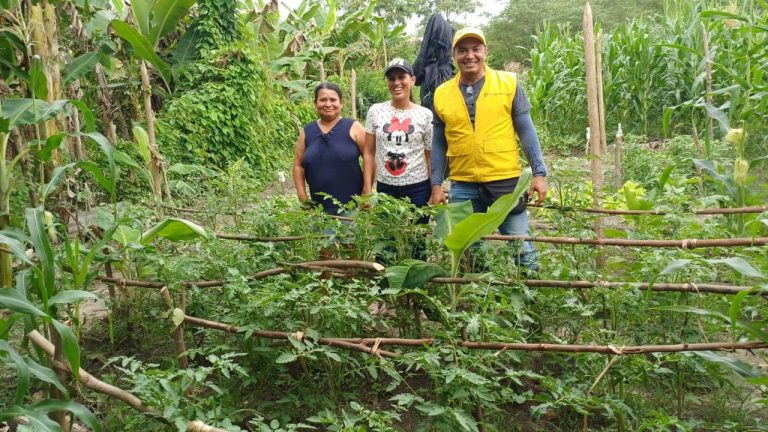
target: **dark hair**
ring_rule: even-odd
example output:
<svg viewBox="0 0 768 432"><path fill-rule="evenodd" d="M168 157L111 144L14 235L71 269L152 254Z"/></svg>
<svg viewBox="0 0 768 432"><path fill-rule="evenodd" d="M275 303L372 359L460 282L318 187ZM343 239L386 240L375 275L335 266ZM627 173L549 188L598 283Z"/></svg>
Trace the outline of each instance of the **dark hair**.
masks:
<svg viewBox="0 0 768 432"><path fill-rule="evenodd" d="M329 90L336 92L341 102L343 100L341 88L337 84L329 82L323 82L315 87L314 94L315 98L315 102L317 102L319 92L324 89Z"/></svg>

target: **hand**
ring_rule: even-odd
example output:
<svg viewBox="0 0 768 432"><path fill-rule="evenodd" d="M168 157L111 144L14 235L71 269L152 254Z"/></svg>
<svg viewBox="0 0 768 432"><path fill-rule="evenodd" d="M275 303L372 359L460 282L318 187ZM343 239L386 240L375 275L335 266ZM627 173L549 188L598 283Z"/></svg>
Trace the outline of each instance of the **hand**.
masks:
<svg viewBox="0 0 768 432"><path fill-rule="evenodd" d="M304 200L300 199L300 206L301 210L308 211L312 210L314 208L314 204L312 200L305 198Z"/></svg>
<svg viewBox="0 0 768 432"><path fill-rule="evenodd" d="M372 207L372 201L373 197L371 193L365 193L365 192L360 196L359 205L359 210L362 211L366 211L371 209Z"/></svg>
<svg viewBox="0 0 768 432"><path fill-rule="evenodd" d="M431 195L428 204L431 205L438 205L447 203L447 198L444 191L442 190L442 186L438 185L433 185Z"/></svg>
<svg viewBox="0 0 768 432"><path fill-rule="evenodd" d="M529 190L529 201L533 200L534 191L537 195L537 199L534 204L538 206L543 203L547 195L547 182L546 177L542 176L535 176L532 181Z"/></svg>

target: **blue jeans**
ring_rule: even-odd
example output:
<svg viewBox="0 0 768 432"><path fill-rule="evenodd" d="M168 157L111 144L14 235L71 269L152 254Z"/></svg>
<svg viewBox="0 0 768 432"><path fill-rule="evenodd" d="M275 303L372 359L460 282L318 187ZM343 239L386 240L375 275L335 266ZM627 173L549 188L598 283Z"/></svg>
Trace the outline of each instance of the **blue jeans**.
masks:
<svg viewBox="0 0 768 432"><path fill-rule="evenodd" d="M422 182L408 185L398 186L390 185L379 182L377 182L377 192L386 194L399 199L408 198L412 204L418 207L426 207L428 203L431 193L431 187L430 180L426 180ZM423 224L427 224L429 221L428 215L419 219L416 223Z"/></svg>
<svg viewBox="0 0 768 432"><path fill-rule="evenodd" d="M486 194L481 193L481 183L453 181L451 184L450 195L451 202L460 202L471 200L474 212L486 212L488 208L495 201ZM504 235L512 235L529 236L530 232L527 214L527 209L517 214L510 213L499 227L500 233ZM533 271L538 271L538 261L536 252L531 241L523 241L521 251L515 260L518 264L524 266Z"/></svg>

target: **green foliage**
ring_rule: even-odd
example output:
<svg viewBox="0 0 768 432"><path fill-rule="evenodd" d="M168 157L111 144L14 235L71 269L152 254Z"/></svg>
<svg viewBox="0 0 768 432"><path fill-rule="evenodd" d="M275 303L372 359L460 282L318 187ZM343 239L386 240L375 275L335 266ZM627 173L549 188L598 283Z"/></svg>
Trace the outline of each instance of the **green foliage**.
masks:
<svg viewBox="0 0 768 432"><path fill-rule="evenodd" d="M209 163L221 167L242 158L258 171L274 169L279 161L283 160L293 147L300 126L308 122L312 111L308 105L290 103L277 91L269 85L266 73L261 67L258 57L244 47L232 47L209 52L199 61L188 68L180 85L179 96L169 100L158 118L158 142L172 161L190 163Z"/></svg>
<svg viewBox="0 0 768 432"><path fill-rule="evenodd" d="M609 136L619 122L627 132L650 137L659 137L672 131L699 134L706 158L712 156L712 146L716 139L708 133L707 124L712 121L725 133L729 127L738 127L743 120L752 132L763 131L760 115L768 110L763 98L755 97L763 91L763 75L758 66L768 55L765 42L768 38L765 23L768 18L765 10L751 1L733 7L733 12L728 12L706 2L674 2L665 15L649 19L634 19L622 24L604 27L602 58L607 131ZM571 27L546 23L535 36L531 56L531 70L525 83L533 108L532 112L536 125L554 134L581 137L587 122L585 95L582 36ZM707 29L713 72L712 93L707 95L702 29Z"/></svg>
<svg viewBox="0 0 768 432"><path fill-rule="evenodd" d="M200 53L221 48L234 43L239 40L241 35L239 26L238 3L230 0L198 0L198 17L193 24L192 29L197 35L196 48Z"/></svg>
<svg viewBox="0 0 768 432"><path fill-rule="evenodd" d="M564 26L569 34L574 34L581 28L584 6L584 2L573 0L517 0L509 3L504 10L490 20L486 32L489 48L493 56L489 60L494 67L502 68L511 61L522 62L528 58L527 52L535 45L531 37L543 28ZM663 13L665 0L641 0L629 2L619 2L608 0L594 0L590 2L596 22L600 21L602 28L610 30L628 20Z"/></svg>

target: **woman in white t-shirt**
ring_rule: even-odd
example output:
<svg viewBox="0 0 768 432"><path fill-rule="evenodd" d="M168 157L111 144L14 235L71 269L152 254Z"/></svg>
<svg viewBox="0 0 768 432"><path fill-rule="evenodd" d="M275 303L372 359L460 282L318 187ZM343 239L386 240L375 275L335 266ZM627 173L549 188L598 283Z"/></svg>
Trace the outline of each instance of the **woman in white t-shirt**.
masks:
<svg viewBox="0 0 768 432"><path fill-rule="evenodd" d="M385 73L391 100L371 106L367 114L365 125L366 136L365 151L369 156L375 155L375 163L376 191L398 198L408 198L416 206L426 206L431 195L430 176L430 157L432 138L432 126L433 114L430 110L412 102L411 92L416 80L412 66L405 59L395 58L388 64Z"/></svg>

